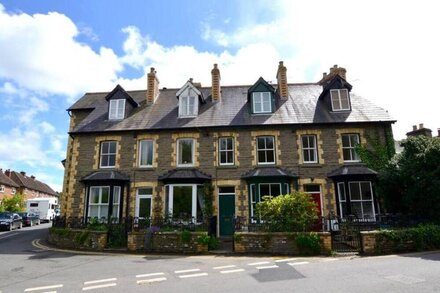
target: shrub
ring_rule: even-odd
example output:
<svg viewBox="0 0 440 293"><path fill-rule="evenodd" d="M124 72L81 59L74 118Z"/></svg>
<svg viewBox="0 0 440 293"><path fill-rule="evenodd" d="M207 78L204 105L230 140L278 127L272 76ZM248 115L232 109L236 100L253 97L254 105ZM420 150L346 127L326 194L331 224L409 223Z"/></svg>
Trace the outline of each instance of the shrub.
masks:
<svg viewBox="0 0 440 293"><path fill-rule="evenodd" d="M187 230L185 230L181 232L181 238L182 242L185 242L186 243L190 241L191 237L191 232Z"/></svg>
<svg viewBox="0 0 440 293"><path fill-rule="evenodd" d="M309 233L301 233L296 236L296 244L301 255L316 255L320 254L321 250L321 242L318 234L313 232Z"/></svg>
<svg viewBox="0 0 440 293"><path fill-rule="evenodd" d="M274 197L264 196L262 202L257 203L256 215L259 215L261 220L267 224L270 231L294 232L295 231L308 231L318 218L318 213L316 205L312 198L307 193L296 191L294 191L290 194Z"/></svg>
<svg viewBox="0 0 440 293"><path fill-rule="evenodd" d="M425 250L436 249L440 249L440 225L424 224L416 227L396 230L384 230L376 236L376 252L379 253L390 252L389 250L397 252L409 251L415 249L419 251Z"/></svg>
<svg viewBox="0 0 440 293"><path fill-rule="evenodd" d="M20 212L25 210L25 203L24 196L18 193L13 196L4 198L1 204L2 206L3 211L16 212Z"/></svg>

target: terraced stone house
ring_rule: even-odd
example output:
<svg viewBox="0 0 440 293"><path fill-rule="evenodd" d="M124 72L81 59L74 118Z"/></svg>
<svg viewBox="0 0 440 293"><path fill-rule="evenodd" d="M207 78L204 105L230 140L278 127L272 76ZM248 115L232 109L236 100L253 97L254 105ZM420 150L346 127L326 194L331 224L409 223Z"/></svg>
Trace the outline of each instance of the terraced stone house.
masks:
<svg viewBox="0 0 440 293"><path fill-rule="evenodd" d="M68 217L151 217L168 215L192 217L196 221L201 218L204 203L201 195L203 184L211 184L214 188L213 204L217 220L217 235L232 234L232 217L239 216L248 220L253 217L256 204L266 195L276 196L297 189L307 192L316 201L321 216L336 214L343 217L350 214L373 219L380 209L374 187L375 171L363 166L355 149L356 144L368 145L368 139L374 137L385 143L392 138L391 124L395 122L384 109L353 93L351 85L346 81L346 69L335 66L317 83L288 84L285 65L280 61L276 75L277 84L272 84L259 77L253 85L227 86L220 84L221 79L219 67L214 63L211 86L204 87L190 79L179 89L159 88L159 79L153 67L148 75L147 90L126 91L118 84L111 92L87 93L69 108L70 125L63 193L61 200L62 213Z"/></svg>

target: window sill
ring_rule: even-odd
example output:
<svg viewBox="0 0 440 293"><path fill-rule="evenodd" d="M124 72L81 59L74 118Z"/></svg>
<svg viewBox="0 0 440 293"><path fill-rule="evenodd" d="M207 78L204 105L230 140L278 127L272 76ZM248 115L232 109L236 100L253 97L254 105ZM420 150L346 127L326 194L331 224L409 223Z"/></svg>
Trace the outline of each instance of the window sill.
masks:
<svg viewBox="0 0 440 293"><path fill-rule="evenodd" d="M314 163L303 163L299 165L301 166L299 167L312 168L318 168L326 166L324 165L326 164Z"/></svg>
<svg viewBox="0 0 440 293"><path fill-rule="evenodd" d="M239 167L235 165L218 165L217 168L220 169L236 169Z"/></svg>
<svg viewBox="0 0 440 293"><path fill-rule="evenodd" d="M134 168L134 170L139 171L148 171L156 169L156 167L151 166L149 167L138 167Z"/></svg>

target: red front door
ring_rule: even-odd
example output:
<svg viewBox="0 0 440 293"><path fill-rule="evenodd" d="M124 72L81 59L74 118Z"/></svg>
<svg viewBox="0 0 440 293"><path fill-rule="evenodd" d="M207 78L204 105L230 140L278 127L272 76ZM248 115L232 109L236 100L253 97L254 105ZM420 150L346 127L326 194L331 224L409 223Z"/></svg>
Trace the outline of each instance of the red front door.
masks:
<svg viewBox="0 0 440 293"><path fill-rule="evenodd" d="M320 192L311 192L313 193L309 193L313 199L316 204L316 205L318 212L318 219L316 223L312 228L313 231L322 231L322 209L321 196Z"/></svg>

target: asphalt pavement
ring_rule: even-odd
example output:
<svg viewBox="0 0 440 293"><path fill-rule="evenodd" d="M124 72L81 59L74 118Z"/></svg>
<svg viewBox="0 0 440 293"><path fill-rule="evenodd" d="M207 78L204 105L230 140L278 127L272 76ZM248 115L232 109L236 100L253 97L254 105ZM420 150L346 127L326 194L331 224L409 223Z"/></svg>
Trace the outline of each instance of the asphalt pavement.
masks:
<svg viewBox="0 0 440 293"><path fill-rule="evenodd" d="M330 292L440 292L440 252L434 252L375 257L309 257L231 256L212 255L198 256L170 255L140 255L105 253L79 253L53 249L46 246L45 241L50 223L8 232L0 232L0 292L32 292L36 293L51 292L192 292Z"/></svg>

